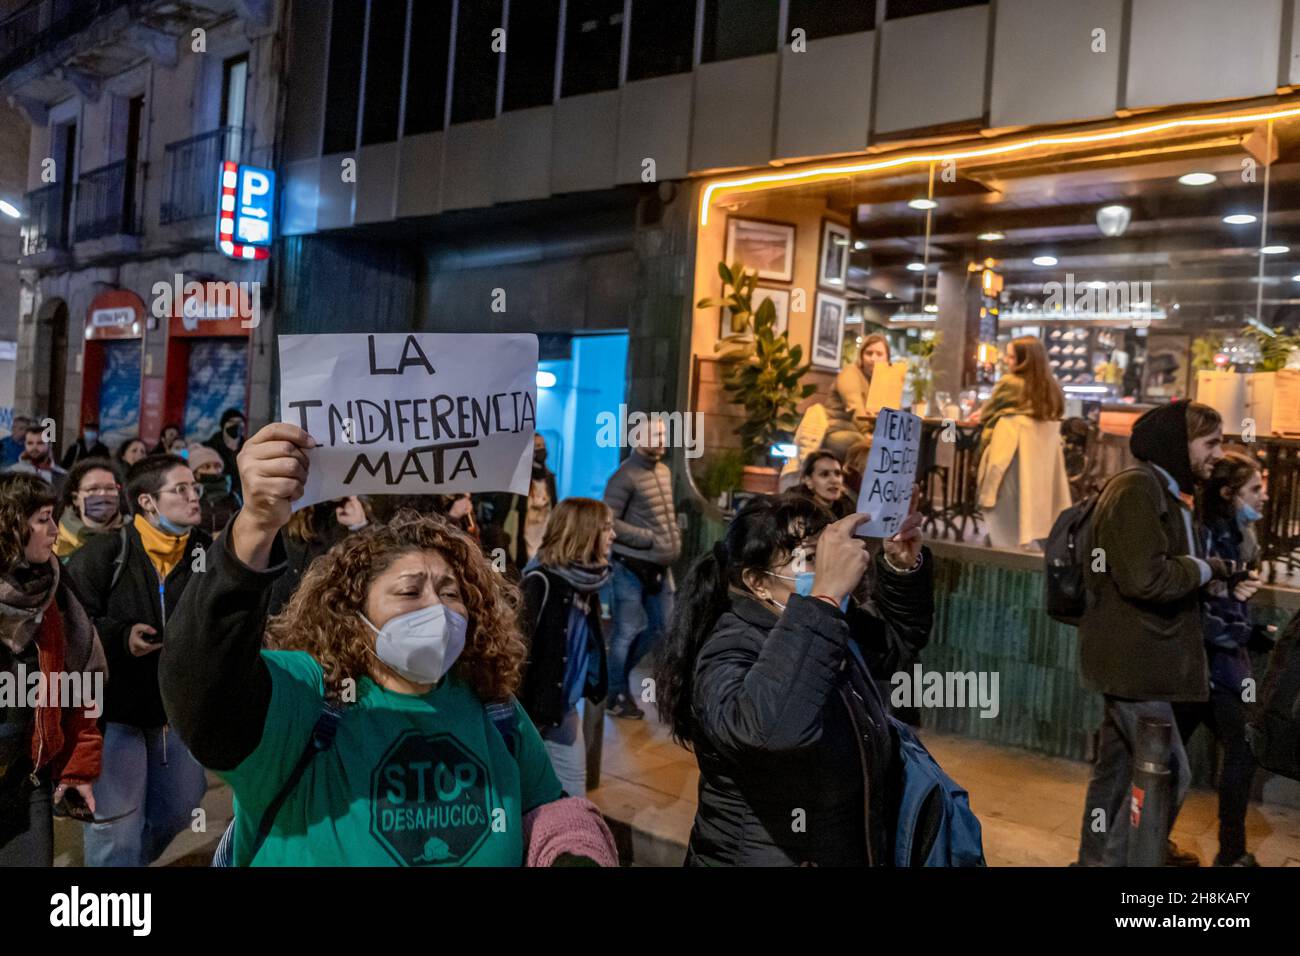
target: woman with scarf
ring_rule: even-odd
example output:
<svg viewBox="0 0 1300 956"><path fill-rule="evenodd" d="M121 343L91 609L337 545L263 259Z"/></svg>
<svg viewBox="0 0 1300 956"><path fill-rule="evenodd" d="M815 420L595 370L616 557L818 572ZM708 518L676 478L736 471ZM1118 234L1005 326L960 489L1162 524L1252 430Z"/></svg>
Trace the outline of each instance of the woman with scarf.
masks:
<svg viewBox="0 0 1300 956"><path fill-rule="evenodd" d="M70 471L60 506L60 515L55 553L64 562L96 535L117 533L123 524L121 487L116 470L108 459L100 458L81 459Z"/></svg>
<svg viewBox="0 0 1300 956"><path fill-rule="evenodd" d="M586 762L579 703L584 697L593 702L603 701L608 688L599 591L613 576L610 561L615 534L612 511L601 501L574 496L560 502L548 519L538 553L525 567L521 586L524 598L522 629L531 646L518 698L539 730L557 776L568 795L581 796L586 792Z"/></svg>
<svg viewBox="0 0 1300 956"><path fill-rule="evenodd" d="M25 695L12 706L0 707L0 865L52 866L53 860L53 804L65 803L74 815L94 812L92 785L101 770L102 738L96 722L106 666L104 653L89 618L64 575L54 552L57 530L53 515L56 499L48 484L28 474L0 475L0 669L6 681L27 687L28 676L40 672L47 687L69 687L78 700L48 699L30 708ZM79 675L79 682L53 680L55 674Z"/></svg>

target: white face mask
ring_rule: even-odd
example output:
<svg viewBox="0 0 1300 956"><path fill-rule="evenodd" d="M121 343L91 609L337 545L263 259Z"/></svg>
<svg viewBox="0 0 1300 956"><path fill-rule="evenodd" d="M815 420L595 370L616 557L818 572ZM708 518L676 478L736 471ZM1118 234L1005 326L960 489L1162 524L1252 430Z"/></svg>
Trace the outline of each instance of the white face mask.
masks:
<svg viewBox="0 0 1300 956"><path fill-rule="evenodd" d="M436 604L391 618L380 630L361 613L360 618L376 633L375 654L381 661L407 680L420 684L435 684L449 671L464 649L468 622L464 617L442 604Z"/></svg>

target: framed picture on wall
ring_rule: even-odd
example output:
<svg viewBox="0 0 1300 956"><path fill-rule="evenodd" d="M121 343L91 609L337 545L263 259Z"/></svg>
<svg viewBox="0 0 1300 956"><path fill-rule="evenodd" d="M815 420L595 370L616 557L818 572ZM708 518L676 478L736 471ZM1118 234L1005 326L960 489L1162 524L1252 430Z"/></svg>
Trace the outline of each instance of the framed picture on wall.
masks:
<svg viewBox="0 0 1300 956"><path fill-rule="evenodd" d="M850 231L848 227L823 219L818 272L818 284L842 291L846 288L846 283L850 249Z"/></svg>
<svg viewBox="0 0 1300 956"><path fill-rule="evenodd" d="M746 269L757 270L758 279L791 283L793 276L795 225L728 217L725 259L729 266L739 260Z"/></svg>
<svg viewBox="0 0 1300 956"><path fill-rule="evenodd" d="M846 306L845 298L819 291L816 298L815 320L813 329L811 362L815 366L839 371L842 364L841 354Z"/></svg>
<svg viewBox="0 0 1300 956"><path fill-rule="evenodd" d="M791 290L757 286L750 301L756 312L765 300L772 300L775 310L775 318L773 334L779 336L787 330L791 295ZM725 308L720 310L721 314L720 338L734 334L731 325L731 311Z"/></svg>

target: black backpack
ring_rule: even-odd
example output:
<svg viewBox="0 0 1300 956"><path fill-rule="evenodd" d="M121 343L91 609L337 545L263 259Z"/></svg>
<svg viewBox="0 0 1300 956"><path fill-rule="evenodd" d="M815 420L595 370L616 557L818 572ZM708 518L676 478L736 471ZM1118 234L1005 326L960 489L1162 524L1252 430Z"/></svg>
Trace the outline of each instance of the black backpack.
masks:
<svg viewBox="0 0 1300 956"><path fill-rule="evenodd" d="M1086 592L1085 563L1090 552L1091 520L1100 492L1087 497L1063 511L1057 518L1046 541L1044 551L1045 560L1044 597L1046 611L1051 618L1066 624L1077 626L1086 610Z"/></svg>
<svg viewBox="0 0 1300 956"><path fill-rule="evenodd" d="M1247 738L1260 766L1274 773L1300 781L1300 613L1296 613L1291 619L1273 651L1260 692L1259 704L1247 728Z"/></svg>
<svg viewBox="0 0 1300 956"><path fill-rule="evenodd" d="M1056 519L1045 543L1044 605L1049 616L1062 623L1078 626L1086 610L1086 563L1091 560L1092 544L1092 518L1097 503L1104 490L1105 485L1101 490L1081 500L1063 511ZM1138 467L1125 470L1130 471L1146 471Z"/></svg>

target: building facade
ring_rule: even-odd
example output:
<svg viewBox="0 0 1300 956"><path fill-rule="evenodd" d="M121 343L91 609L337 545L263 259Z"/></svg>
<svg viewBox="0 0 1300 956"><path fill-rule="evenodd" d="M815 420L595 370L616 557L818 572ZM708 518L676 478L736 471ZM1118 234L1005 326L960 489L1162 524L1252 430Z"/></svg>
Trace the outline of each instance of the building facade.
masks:
<svg viewBox="0 0 1300 956"><path fill-rule="evenodd" d="M20 254L21 287L15 408L56 421L60 443L70 442L84 423L96 420L110 448L137 434L152 446L165 424L177 424L190 439L207 439L228 406L266 418L268 387L272 305L268 261L229 258L216 242L222 163L228 161L273 168L283 77L277 5L269 0L195 0L156 2L39 0L22 5L0 24L0 92L30 123Z"/></svg>

